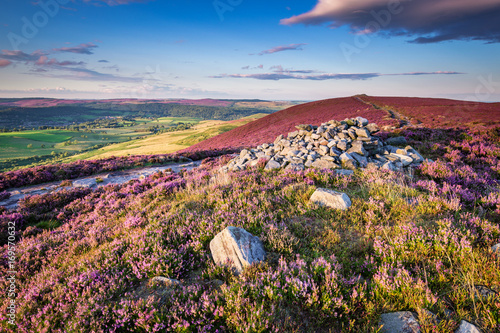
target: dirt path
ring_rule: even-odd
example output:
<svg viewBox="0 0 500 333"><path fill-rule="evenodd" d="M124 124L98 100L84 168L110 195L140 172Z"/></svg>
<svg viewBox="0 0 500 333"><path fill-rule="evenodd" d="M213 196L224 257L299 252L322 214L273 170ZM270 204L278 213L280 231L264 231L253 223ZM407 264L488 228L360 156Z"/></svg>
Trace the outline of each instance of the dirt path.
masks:
<svg viewBox="0 0 500 333"><path fill-rule="evenodd" d="M399 124L397 128L403 128L403 127L411 125L411 122L409 118L400 114L400 113L395 110L384 107L380 107L376 105L375 104L364 100L361 97L357 96L354 98L359 101L376 109L384 110L384 111L388 112L391 118L396 120L400 123Z"/></svg>
<svg viewBox="0 0 500 333"><path fill-rule="evenodd" d="M84 188L90 188L94 189L111 184L123 184L133 179L139 179L170 168L174 172L178 172L182 169L190 170L199 166L202 161L189 162L170 164L162 166L150 167L117 171L90 176L71 180L72 186L61 186L62 181L53 182L20 188L9 189L8 192L12 194L9 199L0 202L0 206L3 206L8 209L15 209L22 198L29 195L37 195L57 192L63 189Z"/></svg>

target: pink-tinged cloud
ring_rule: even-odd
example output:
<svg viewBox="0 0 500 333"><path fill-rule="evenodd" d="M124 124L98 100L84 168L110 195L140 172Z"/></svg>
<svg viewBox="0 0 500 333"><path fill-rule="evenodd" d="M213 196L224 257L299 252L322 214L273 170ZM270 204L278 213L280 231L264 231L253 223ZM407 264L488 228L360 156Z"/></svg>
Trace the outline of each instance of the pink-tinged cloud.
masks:
<svg viewBox="0 0 500 333"><path fill-rule="evenodd" d="M20 61L29 62L36 61L38 60L40 56L42 56L46 55L46 53L42 51L36 51L30 54L28 54L18 50L3 50L0 54L0 59L2 59L12 61Z"/></svg>
<svg viewBox="0 0 500 333"><path fill-rule="evenodd" d="M41 66L77 66L84 65L85 63L81 61L80 62L70 61L59 61L55 59L54 58L50 59L46 56L41 56L35 63L36 65Z"/></svg>
<svg viewBox="0 0 500 333"><path fill-rule="evenodd" d="M281 46L279 46L260 52L259 55L271 54L279 52L294 50L303 50L302 46L307 45L308 44L303 43L299 43L297 44L293 44Z"/></svg>
<svg viewBox="0 0 500 333"><path fill-rule="evenodd" d="M328 23L331 28L337 28L343 26L348 26L356 33L364 33L385 32L397 36L412 36L414 43L433 43L448 40L480 40L492 43L500 42L500 0L403 0L399 1L377 0L359 0L355 1L335 0L318 0L316 6L308 12L281 20L281 24L290 25L296 24L317 25Z"/></svg>
<svg viewBox="0 0 500 333"><path fill-rule="evenodd" d="M77 46L73 47L65 47L53 49L53 51L58 52L66 52L80 54L86 54L90 55L94 53L92 49L99 47L98 46L92 43L84 43L86 44L81 44Z"/></svg>
<svg viewBox="0 0 500 333"><path fill-rule="evenodd" d="M396 73L392 74L372 73L330 73L310 75L297 75L300 74L306 74L313 73L316 71L308 70L278 70L272 73L246 74L223 74L215 76L211 76L211 78L248 78L260 80L271 80L275 81L288 79L301 80L323 81L324 80L365 80L385 76L404 76L427 75L453 75L464 74L464 73L448 71L424 72ZM277 68L282 66L272 66Z"/></svg>
<svg viewBox="0 0 500 333"><path fill-rule="evenodd" d="M0 59L0 68L3 68L9 66L11 63L12 65L12 62L8 60L4 59Z"/></svg>

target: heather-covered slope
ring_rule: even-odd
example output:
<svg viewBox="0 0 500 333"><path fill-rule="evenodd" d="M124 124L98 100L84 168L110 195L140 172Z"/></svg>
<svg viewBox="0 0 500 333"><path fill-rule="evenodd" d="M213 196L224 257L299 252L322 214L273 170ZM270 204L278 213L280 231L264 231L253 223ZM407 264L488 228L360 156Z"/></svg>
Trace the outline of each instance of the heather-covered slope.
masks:
<svg viewBox="0 0 500 333"><path fill-rule="evenodd" d="M390 118L389 113L383 110L378 110L369 105L365 104L356 97L347 97L324 100L308 103L292 107L275 113L236 129L192 146L180 152L188 152L211 149L219 149L229 147L244 147L255 146L264 143L273 141L279 135L294 131L296 125L305 123L318 124L334 119L340 120L360 116L366 118L371 122L374 122L383 127L385 125L396 125L398 122Z"/></svg>
<svg viewBox="0 0 500 333"><path fill-rule="evenodd" d="M445 99L402 97L377 97L361 95L351 97L330 99L303 104L280 111L234 130L212 138L190 147L180 152L190 152L211 149L249 147L256 146L263 143L273 142L278 135L287 133L295 130L294 126L300 124L319 124L332 119L343 120L341 119L361 116L383 127L387 125L398 127L409 125L415 125L433 128L443 128L458 127L474 128L480 126L494 127L500 124L500 103L489 103L471 102Z"/></svg>
<svg viewBox="0 0 500 333"><path fill-rule="evenodd" d="M407 120L409 125L419 125L433 128L466 127L471 128L481 126L492 127L500 125L500 103L488 103L461 101L446 99L422 98L386 97L360 96L362 100L379 108L393 111L398 116Z"/></svg>

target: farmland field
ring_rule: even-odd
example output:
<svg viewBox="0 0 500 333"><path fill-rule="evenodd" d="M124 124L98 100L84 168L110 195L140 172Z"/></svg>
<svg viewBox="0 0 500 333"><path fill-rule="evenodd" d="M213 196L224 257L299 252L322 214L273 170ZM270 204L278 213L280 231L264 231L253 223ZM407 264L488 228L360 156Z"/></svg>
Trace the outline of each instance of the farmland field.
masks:
<svg viewBox="0 0 500 333"><path fill-rule="evenodd" d="M148 155L170 153L178 151L217 135L221 134L260 118L266 116L266 114L258 114L233 121L219 121L215 120L196 122L195 119L182 118L183 122L191 122L197 125L188 130L164 133L152 136L142 139L129 141L108 146L95 150L67 158L64 162L70 162L85 159L97 159L115 156L142 155ZM166 122L171 121L176 121L180 118L160 118L160 121Z"/></svg>

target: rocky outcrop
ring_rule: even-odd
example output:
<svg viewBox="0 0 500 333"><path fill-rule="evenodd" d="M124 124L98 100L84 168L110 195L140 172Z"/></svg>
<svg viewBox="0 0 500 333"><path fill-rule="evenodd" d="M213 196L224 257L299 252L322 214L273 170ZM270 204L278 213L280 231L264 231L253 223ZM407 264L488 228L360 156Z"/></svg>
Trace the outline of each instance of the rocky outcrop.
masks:
<svg viewBox="0 0 500 333"><path fill-rule="evenodd" d="M318 188L313 194L310 199L310 203L311 202L319 206L324 206L335 209L346 210L351 206L351 201L349 197L344 193L339 192L332 190L322 188Z"/></svg>
<svg viewBox="0 0 500 333"><path fill-rule="evenodd" d="M236 274L240 274L244 268L252 264L253 263L262 261L265 259L266 253L262 244L259 238L251 234L244 229L230 226L225 229L214 237L210 243L210 248L213 259L216 264L231 266Z"/></svg>
<svg viewBox="0 0 500 333"><path fill-rule="evenodd" d="M339 121L332 120L319 126L307 125L296 125L297 131L291 132L286 136L279 135L273 143L266 143L252 149L245 149L224 167L223 171L239 171L262 163L267 170L284 168L295 170L302 170L306 168L335 169L346 169L353 170L357 168L365 168L371 165L385 169L396 170L421 164L425 160L418 152L410 146L399 148L388 144L375 135L379 130L378 126L361 117ZM403 136L386 140L396 145L406 145L406 140Z"/></svg>

